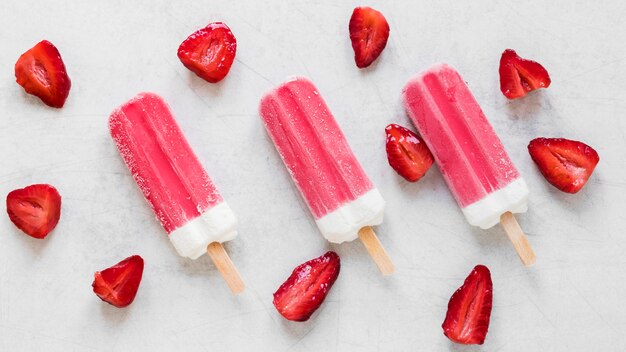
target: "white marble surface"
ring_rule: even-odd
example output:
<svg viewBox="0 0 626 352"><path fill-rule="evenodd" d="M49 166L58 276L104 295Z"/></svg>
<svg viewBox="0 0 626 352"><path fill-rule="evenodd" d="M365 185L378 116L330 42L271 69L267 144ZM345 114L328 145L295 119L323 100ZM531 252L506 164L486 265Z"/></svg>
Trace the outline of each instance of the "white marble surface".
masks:
<svg viewBox="0 0 626 352"><path fill-rule="evenodd" d="M369 4L384 12L392 28L389 44L372 68L360 71L354 64L346 25L356 1L82 1L2 1L0 12L0 195L32 183L52 183L63 195L62 218L56 230L44 241L33 240L16 230L6 215L0 215L0 351L592 351L626 350L625 216L626 42L625 4L621 1L373 1ZM468 226L435 167L417 184L406 183L386 163L383 128L391 121L410 126L400 102L400 90L411 75L438 61L446 61L460 69L531 188L530 212L518 217L539 257L536 267L524 269L500 227L485 231ZM361 162L388 202L386 222L376 230L399 269L393 277L381 278L361 244L330 245L323 240L262 127L256 108L261 95L288 75L307 75L318 85ZM107 132L107 117L114 107L144 90L160 93L170 104L191 143L240 220L240 237L226 246L248 285L241 297L232 297L207 256L195 261L178 258L122 162ZM454 346L443 336L441 327L449 297L476 263L484 263L493 271L494 305L489 333L483 347ZM333 248L342 258L341 274L322 308L306 323L285 322L272 307L272 294L296 265ZM591 180L578 195L564 194L547 184L530 159L525 145L536 136L559 136L585 141L598 151L602 159ZM45 37L59 47L74 85L64 109L54 110L25 94L14 81L13 66L20 54ZM175 56L179 43L194 30L214 20L226 21L238 39L237 58L228 77L218 85L208 84L187 71ZM117 309L101 302L90 290L94 272L135 253L147 261L137 300L128 309ZM550 71L554 83L549 89L511 103L499 92L498 61L504 48L514 48L523 56L538 60Z"/></svg>

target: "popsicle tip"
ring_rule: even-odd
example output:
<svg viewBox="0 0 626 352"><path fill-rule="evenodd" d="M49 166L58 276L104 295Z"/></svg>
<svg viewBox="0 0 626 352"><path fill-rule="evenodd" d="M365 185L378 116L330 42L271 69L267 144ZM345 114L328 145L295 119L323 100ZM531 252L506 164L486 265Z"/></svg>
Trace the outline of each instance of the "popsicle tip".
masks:
<svg viewBox="0 0 626 352"><path fill-rule="evenodd" d="M140 92L138 93L115 109L114 112L120 110L121 110L126 106L134 104L140 101L148 100L152 100L152 99L161 101L165 100L159 95L157 93L144 91L145 92Z"/></svg>
<svg viewBox="0 0 626 352"><path fill-rule="evenodd" d="M275 90L278 90L284 87L289 87L300 82L304 83L315 86L314 85L313 81L309 78L305 76L297 75L289 75L291 76L287 76L285 80L276 87Z"/></svg>
<svg viewBox="0 0 626 352"><path fill-rule="evenodd" d="M420 81L424 80L428 76L435 75L439 75L443 72L451 72L459 74L457 69L453 66L445 62L440 62L432 65L426 69L423 70L416 75L412 78L411 78L409 82Z"/></svg>
<svg viewBox="0 0 626 352"><path fill-rule="evenodd" d="M290 82L301 80L311 80L304 76L294 75L290 75L292 76L288 76L282 84L286 84Z"/></svg>
<svg viewBox="0 0 626 352"><path fill-rule="evenodd" d="M131 106L137 104L153 103L153 105L161 104L169 109L168 105L162 97L155 93L151 92L140 92L125 102L114 109L109 116L108 125L111 134L113 134L114 129L122 123L121 119L122 119L124 115L124 110L129 108Z"/></svg>
<svg viewBox="0 0 626 352"><path fill-rule="evenodd" d="M317 89L312 81L307 77L303 76L293 75L294 76L289 76L281 83L273 88L262 96L260 100L259 107L259 113L261 117L265 120L264 111L265 108L271 106L273 101L277 101L279 96L283 90L296 90L296 84L301 83L311 86L315 92Z"/></svg>

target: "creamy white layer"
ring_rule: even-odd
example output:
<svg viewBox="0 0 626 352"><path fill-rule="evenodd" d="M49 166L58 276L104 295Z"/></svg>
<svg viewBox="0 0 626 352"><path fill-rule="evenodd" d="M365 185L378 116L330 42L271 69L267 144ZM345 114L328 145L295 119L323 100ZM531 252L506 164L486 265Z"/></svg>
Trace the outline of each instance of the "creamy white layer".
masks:
<svg viewBox="0 0 626 352"><path fill-rule="evenodd" d="M503 188L488 195L482 199L467 206L462 210L468 222L472 225L477 226L483 229L487 229L499 223L501 215L506 212L519 213L527 212L527 202L529 191L525 181L520 177Z"/></svg>
<svg viewBox="0 0 626 352"><path fill-rule="evenodd" d="M213 242L220 242L220 243L234 239L237 235L237 220L231 209L226 202L222 202L217 205L209 209L198 217L190 221L186 224L170 233L169 238L180 256L196 259L206 253L208 245Z"/></svg>
<svg viewBox="0 0 626 352"><path fill-rule="evenodd" d="M359 197L355 200L340 207L334 211L316 220L317 226L325 238L332 243L341 243L347 241L352 241L358 237L358 231L365 226L373 226L381 224L383 220L385 202L378 190L375 188L365 194Z"/></svg>

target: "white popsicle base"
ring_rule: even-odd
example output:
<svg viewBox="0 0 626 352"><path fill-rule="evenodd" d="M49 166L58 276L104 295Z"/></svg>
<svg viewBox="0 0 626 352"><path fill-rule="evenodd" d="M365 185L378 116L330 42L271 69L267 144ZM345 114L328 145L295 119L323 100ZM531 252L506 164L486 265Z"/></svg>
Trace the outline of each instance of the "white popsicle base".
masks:
<svg viewBox="0 0 626 352"><path fill-rule="evenodd" d="M468 222L472 225L477 226L483 229L487 229L492 227L500 222L500 216L506 212L519 213L523 213L527 211L527 203L529 191L525 181L521 178L516 179L505 187L490 194L484 198L465 207L462 210Z"/></svg>
<svg viewBox="0 0 626 352"><path fill-rule="evenodd" d="M226 202L223 202L209 209L200 216L194 219L183 226L175 230L169 234L169 238L179 255L193 259L196 259L206 253L208 245L213 242L220 242L220 243L234 239L237 235L237 220L231 209Z"/></svg>
<svg viewBox="0 0 626 352"><path fill-rule="evenodd" d="M359 230L366 226L374 226L382 223L384 214L385 202L378 190L375 188L355 200L316 220L317 225L322 234L329 242L338 243L355 240L358 236Z"/></svg>

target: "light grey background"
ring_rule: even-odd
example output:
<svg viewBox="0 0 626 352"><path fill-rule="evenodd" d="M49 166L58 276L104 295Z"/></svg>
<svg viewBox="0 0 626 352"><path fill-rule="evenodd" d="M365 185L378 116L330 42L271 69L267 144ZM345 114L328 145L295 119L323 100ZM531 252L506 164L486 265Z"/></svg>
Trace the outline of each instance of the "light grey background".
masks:
<svg viewBox="0 0 626 352"><path fill-rule="evenodd" d="M388 44L378 61L365 71L356 68L346 26L357 1L171 1L167 0L47 1L2 1L0 13L0 196L32 183L53 183L63 196L62 218L56 230L43 241L31 239L16 229L5 215L0 215L0 351L478 351L616 351L626 349L624 197L626 78L626 5L621 1L373 1L368 4L383 12L392 28ZM441 60L458 67L531 188L530 211L518 218L538 256L536 267L524 269L499 226L485 232L467 225L435 166L417 183L407 183L388 166L384 149L384 127L392 121L412 128L400 103L401 88L412 75ZM240 236L226 246L247 284L245 294L233 298L207 256L193 262L177 256L122 162L107 130L107 117L114 108L141 91L155 91L168 101L193 147L240 220ZM330 246L318 232L262 126L257 111L260 96L290 75L308 75L317 85L345 133L358 158L388 202L385 223L376 230L398 268L393 278L382 277L359 242ZM487 265L493 273L494 304L487 341L482 347L455 346L443 336L441 327L449 297L478 262ZM272 294L297 264L333 249L342 258L342 272L324 304L308 323L285 322L272 306ZM527 143L537 136L570 138L587 142L600 153L600 165L579 195L563 194L544 181L527 153ZM58 46L74 85L62 110L48 108L14 83L13 66L19 55L44 38ZM188 35L212 21L226 21L238 40L237 56L229 76L219 84L209 84L186 70L176 57L177 47ZM100 301L91 291L92 274L134 253L146 259L145 274L135 301L128 309L117 309ZM499 91L498 65L501 52L508 47L542 63L552 75L551 88L509 103Z"/></svg>

